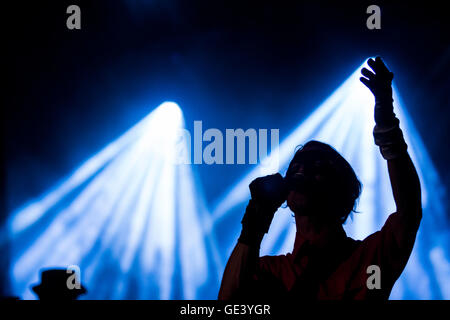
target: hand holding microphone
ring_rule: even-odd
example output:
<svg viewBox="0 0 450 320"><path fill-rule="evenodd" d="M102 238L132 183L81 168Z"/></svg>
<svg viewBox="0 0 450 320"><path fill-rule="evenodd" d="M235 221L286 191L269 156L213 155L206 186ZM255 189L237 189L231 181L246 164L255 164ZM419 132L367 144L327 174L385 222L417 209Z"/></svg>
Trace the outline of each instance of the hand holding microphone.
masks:
<svg viewBox="0 0 450 320"><path fill-rule="evenodd" d="M239 242L249 245L259 246L264 235L268 231L274 215L277 210L283 203L286 199L288 193L285 181L280 173L257 178L251 182L249 186L251 195L245 214L242 220L242 230Z"/></svg>

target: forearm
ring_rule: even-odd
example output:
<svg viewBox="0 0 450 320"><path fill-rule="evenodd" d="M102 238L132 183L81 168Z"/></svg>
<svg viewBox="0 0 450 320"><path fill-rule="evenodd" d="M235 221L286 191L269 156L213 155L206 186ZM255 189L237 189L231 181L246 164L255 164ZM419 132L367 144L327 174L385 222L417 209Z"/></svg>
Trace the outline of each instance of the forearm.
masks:
<svg viewBox="0 0 450 320"><path fill-rule="evenodd" d="M238 297L242 291L250 285L252 278L256 271L258 262L260 245L266 229L257 224L262 220L256 217L263 218L263 214L258 214L258 206L255 201L250 200L245 213L242 223L243 227L237 244L234 249L228 261L225 269L219 294L219 300L227 300Z"/></svg>
<svg viewBox="0 0 450 320"><path fill-rule="evenodd" d="M380 148L381 155L387 160L390 180L393 194L397 209L400 214L407 213L411 218L421 214L421 195L419 179L413 163L407 151L407 145L404 139L400 124L394 113L387 113L382 122L378 121L374 129L374 136L375 142ZM393 110L392 101L386 101L382 103L378 103L378 108L388 110Z"/></svg>
<svg viewBox="0 0 450 320"><path fill-rule="evenodd" d="M219 293L219 300L229 300L235 298L243 288L249 285L252 280L252 277L256 272L259 255L259 247L238 242L233 251L229 259L225 268Z"/></svg>
<svg viewBox="0 0 450 320"><path fill-rule="evenodd" d="M392 190L398 213L405 214L405 217L413 219L420 219L422 214L421 205L421 191L419 178L412 161L408 153L405 150L401 155L393 159L387 160L390 180L391 182Z"/></svg>
<svg viewBox="0 0 450 320"><path fill-rule="evenodd" d="M226 300L240 297L242 293L252 285L253 277L257 273L259 254L259 250L264 234L268 232L271 222L276 211L286 198L286 192L284 186L284 181L281 175L279 173L258 178L252 181L250 185L251 198L248 204L243 218L241 222L242 228L238 242L233 251L227 263L223 276L218 298L221 300Z"/></svg>
<svg viewBox="0 0 450 320"><path fill-rule="evenodd" d="M418 176L412 161L407 151L407 145L404 139L402 131L399 125L399 121L393 112L386 112L383 121L378 121L374 129L374 134L375 142L380 148L381 155L387 160L388 170L394 199L396 206L396 212L392 217L388 225L392 227L395 232L393 236L396 240L398 247L404 249L404 252L410 252L413 246L422 215L421 204L421 197L420 184ZM377 106L382 110L388 111L393 110L392 102L385 101Z"/></svg>

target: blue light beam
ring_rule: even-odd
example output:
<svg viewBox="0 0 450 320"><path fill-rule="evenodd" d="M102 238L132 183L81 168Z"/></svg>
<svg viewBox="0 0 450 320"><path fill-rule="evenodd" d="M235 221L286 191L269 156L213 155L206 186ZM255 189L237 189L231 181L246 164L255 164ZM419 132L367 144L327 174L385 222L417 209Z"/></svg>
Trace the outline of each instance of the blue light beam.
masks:
<svg viewBox="0 0 450 320"><path fill-rule="evenodd" d="M179 147L179 134L184 122L181 110L175 103L165 102L127 132L88 160L60 185L50 192L11 214L5 229L9 230L9 239L2 238L10 245L11 259L10 273L14 294L26 299L36 298L29 287L38 282L40 269L76 265L80 266L82 283L89 289L85 299L186 299L207 298L216 294L218 279L214 256L215 249L209 235L205 233L204 221L209 221L209 213L204 204L203 195L198 191L191 166L176 163L176 153Z"/></svg>
<svg viewBox="0 0 450 320"><path fill-rule="evenodd" d="M333 146L349 161L363 184L363 189L356 214L344 225L347 234L355 239L362 239L381 228L390 213L396 211L386 165L373 141L372 132L374 126L373 111L374 99L369 90L359 81L360 71L367 64L364 63L327 99L280 144L279 149L271 153L266 161L270 163L279 163L279 167L264 166L260 165L245 176L218 201L213 213L214 229L219 245L224 248L222 261L226 261L234 246L241 228L240 223L245 207L250 196L248 188L249 183L256 177L277 172L285 172L297 146L311 140L323 141ZM450 299L450 274L449 251L450 235L443 205L443 187L422 141L403 105L397 91L394 86L394 109L401 122L401 126L408 146L409 153L418 171L423 193L423 218L415 246L407 266L391 293L390 299ZM275 216L269 231L261 244L261 255L274 254L282 254L292 251L295 235L295 225L290 209L281 207ZM273 157L278 157L278 161L271 161Z"/></svg>

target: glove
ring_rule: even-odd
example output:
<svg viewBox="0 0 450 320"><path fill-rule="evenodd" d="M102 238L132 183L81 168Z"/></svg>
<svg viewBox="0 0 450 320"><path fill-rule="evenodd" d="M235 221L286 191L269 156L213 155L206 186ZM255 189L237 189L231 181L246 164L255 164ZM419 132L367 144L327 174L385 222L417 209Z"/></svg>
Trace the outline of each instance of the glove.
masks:
<svg viewBox="0 0 450 320"><path fill-rule="evenodd" d="M252 181L249 186L251 198L247 206L246 211L242 220L242 230L238 241L250 245L259 246L264 235L268 231L274 215L277 210L287 198L287 191L286 184L280 173L276 174L260 177Z"/></svg>
<svg viewBox="0 0 450 320"><path fill-rule="evenodd" d="M260 204L266 206L275 212L282 204L286 200L287 194L286 186L285 181L280 173L275 174L257 178L250 183L249 187L251 195L251 199Z"/></svg>
<svg viewBox="0 0 450 320"><path fill-rule="evenodd" d="M375 119L376 125L373 132L374 136L375 144L380 147L380 151L384 159L391 160L402 156L408 148L404 140L402 132L399 126L399 120L397 119L393 110L392 85L393 73L389 71L379 56L375 60L371 59L368 60L368 65L375 72L372 72L364 67L361 72L363 76L359 79L369 88L375 97Z"/></svg>
<svg viewBox="0 0 450 320"><path fill-rule="evenodd" d="M395 125L395 120L396 118L393 109L392 87L393 73L390 72L380 57L375 58L377 59L369 59L367 63L373 72L364 67L361 72L364 77L360 78L361 82L368 87L375 97L375 122L380 127L389 128Z"/></svg>

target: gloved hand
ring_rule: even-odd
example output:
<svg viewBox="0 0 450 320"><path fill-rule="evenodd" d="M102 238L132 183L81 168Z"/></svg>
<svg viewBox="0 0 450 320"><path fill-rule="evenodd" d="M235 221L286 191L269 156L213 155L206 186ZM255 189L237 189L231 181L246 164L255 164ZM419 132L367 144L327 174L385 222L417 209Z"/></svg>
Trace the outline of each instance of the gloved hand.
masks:
<svg viewBox="0 0 450 320"><path fill-rule="evenodd" d="M249 187L251 195L251 199L260 204L275 211L279 208L286 199L287 193L284 178L278 173L274 174L261 177L257 178L250 183Z"/></svg>
<svg viewBox="0 0 450 320"><path fill-rule="evenodd" d="M393 110L392 87L393 73L390 72L380 57L376 57L376 59L369 59L367 63L373 72L364 67L361 72L364 77L360 78L361 82L369 88L375 97L375 121L378 126L383 127L390 127L394 125L396 119Z"/></svg>
<svg viewBox="0 0 450 320"><path fill-rule="evenodd" d="M285 181L281 174L276 174L260 177L252 181L249 186L251 195L251 197L244 216L242 220L242 230L239 242L245 243L249 245L254 245L259 246L263 236L268 231L274 215L277 210L287 198L287 190Z"/></svg>
<svg viewBox="0 0 450 320"><path fill-rule="evenodd" d="M379 146L382 156L387 160L395 159L403 155L407 149L406 141L405 143L402 132L399 126L399 121L396 117L393 108L392 89L391 85L393 77L393 73L389 71L379 56L374 60L369 58L368 64L374 73L363 67L361 72L367 78L361 77L360 79L371 91L374 95L375 99L375 119L376 125L373 131L375 144Z"/></svg>

